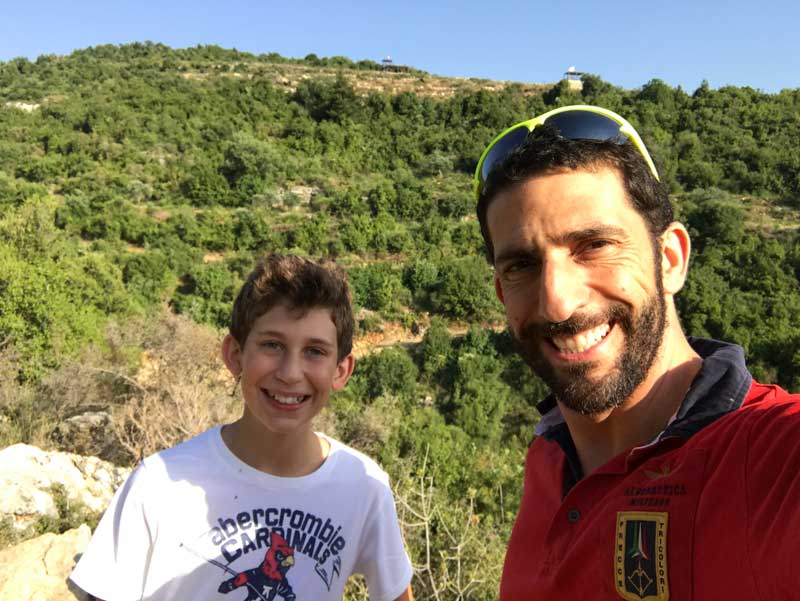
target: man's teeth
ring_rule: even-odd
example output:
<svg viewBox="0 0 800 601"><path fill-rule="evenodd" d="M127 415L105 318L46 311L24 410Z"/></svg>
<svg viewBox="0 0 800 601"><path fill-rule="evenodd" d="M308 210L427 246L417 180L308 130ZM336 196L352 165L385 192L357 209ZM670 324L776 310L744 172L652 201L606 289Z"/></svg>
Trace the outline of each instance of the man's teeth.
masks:
<svg viewBox="0 0 800 601"><path fill-rule="evenodd" d="M607 335L612 327L607 323L590 330L585 331L573 336L565 336L555 337L551 340L559 350L570 353L578 353L583 352L594 346Z"/></svg>
<svg viewBox="0 0 800 601"><path fill-rule="evenodd" d="M269 393L271 397L277 401L282 404L290 404L288 405L298 404L303 401L306 397L306 395L298 396L283 396L275 394Z"/></svg>

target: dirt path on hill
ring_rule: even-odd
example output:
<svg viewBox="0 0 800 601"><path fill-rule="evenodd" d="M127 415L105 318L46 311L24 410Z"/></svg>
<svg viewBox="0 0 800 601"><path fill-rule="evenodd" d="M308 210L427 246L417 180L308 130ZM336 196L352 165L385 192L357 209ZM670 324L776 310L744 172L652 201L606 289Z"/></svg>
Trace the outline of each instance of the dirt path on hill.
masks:
<svg viewBox="0 0 800 601"><path fill-rule="evenodd" d="M356 337L353 344L353 353L356 358L380 351L384 348L396 345L409 346L421 342L426 329L420 328L417 334L397 323L383 323L380 331L367 333ZM449 333L454 337L462 336L466 334L469 328L465 323L448 326Z"/></svg>
<svg viewBox="0 0 800 601"><path fill-rule="evenodd" d="M354 356L358 358L381 350L387 347L398 345L409 346L421 342L425 330L420 328L417 334L397 323L383 323L380 331L370 332L354 338L353 350ZM467 331L467 326L458 326L448 327L449 332L454 336L464 335Z"/></svg>

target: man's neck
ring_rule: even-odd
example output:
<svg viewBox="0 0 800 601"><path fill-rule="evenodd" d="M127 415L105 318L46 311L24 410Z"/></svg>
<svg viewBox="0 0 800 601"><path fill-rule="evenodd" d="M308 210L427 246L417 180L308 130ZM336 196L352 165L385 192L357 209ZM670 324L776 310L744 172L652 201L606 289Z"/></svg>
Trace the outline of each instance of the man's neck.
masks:
<svg viewBox="0 0 800 601"><path fill-rule="evenodd" d="M570 410L559 402L559 407L568 427L581 463L583 474L587 475L623 451L649 442L665 429L671 418L676 414L692 382L702 366L702 360L690 347L680 331L678 336L667 332L661 354L651 368L647 377L621 405L604 413L590 416L583 415Z"/></svg>

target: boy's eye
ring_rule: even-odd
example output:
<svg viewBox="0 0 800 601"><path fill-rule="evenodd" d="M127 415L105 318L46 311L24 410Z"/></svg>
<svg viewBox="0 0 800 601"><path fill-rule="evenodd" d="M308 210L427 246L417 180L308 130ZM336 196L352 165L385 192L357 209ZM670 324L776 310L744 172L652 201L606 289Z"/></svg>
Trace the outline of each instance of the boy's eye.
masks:
<svg viewBox="0 0 800 601"><path fill-rule="evenodd" d="M317 347L309 347L306 351L307 354L313 357L319 357L326 356L327 353L322 349Z"/></svg>
<svg viewBox="0 0 800 601"><path fill-rule="evenodd" d="M279 342L271 340L267 340L260 343L260 346L265 349L273 351L282 349Z"/></svg>

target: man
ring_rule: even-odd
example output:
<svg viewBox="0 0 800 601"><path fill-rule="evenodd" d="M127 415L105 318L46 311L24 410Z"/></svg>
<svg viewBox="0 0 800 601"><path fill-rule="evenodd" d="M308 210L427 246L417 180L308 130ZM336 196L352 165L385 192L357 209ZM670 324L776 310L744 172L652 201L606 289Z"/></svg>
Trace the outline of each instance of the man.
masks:
<svg viewBox="0 0 800 601"><path fill-rule="evenodd" d="M685 282L691 244L685 226L673 220L672 209L653 163L636 131L619 115L594 106L563 107L504 131L484 152L476 172L477 211L489 259L495 268L495 288L520 354L553 391L539 406L542 417L527 456L523 497L506 556L500 593L501 600L605 599L700 600L800 600L800 398L776 387L757 384L746 369L743 350L734 344L685 337L673 300Z"/></svg>

